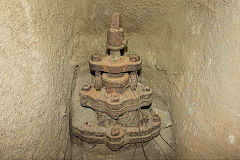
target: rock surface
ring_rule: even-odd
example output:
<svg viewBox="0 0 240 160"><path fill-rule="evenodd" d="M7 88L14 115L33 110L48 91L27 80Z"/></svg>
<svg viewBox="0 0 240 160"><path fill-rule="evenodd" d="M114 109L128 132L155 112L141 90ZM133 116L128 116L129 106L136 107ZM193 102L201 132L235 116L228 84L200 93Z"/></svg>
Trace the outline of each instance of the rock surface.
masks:
<svg viewBox="0 0 240 160"><path fill-rule="evenodd" d="M72 27L75 19L79 13L77 10L77 0L63 1L54 0L48 1L18 0L1 0L0 5L0 94L0 159L70 159L71 154L69 130L69 102L71 81L72 77L69 66L71 54L68 49L73 33Z"/></svg>

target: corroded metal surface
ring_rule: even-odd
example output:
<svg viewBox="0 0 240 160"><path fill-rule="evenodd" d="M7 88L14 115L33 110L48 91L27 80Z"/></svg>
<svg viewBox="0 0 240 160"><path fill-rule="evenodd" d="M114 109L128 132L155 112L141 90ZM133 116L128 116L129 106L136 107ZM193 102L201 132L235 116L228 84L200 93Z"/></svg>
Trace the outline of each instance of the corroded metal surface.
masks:
<svg viewBox="0 0 240 160"><path fill-rule="evenodd" d="M122 94L112 93L108 94L104 88L100 91L99 92L93 87L91 87L91 89L87 91L84 90L85 86L84 87L80 92L80 97L81 105L84 106L92 108L93 110L100 111L106 113L110 116L115 119L117 119L126 112L136 110L144 106L149 106L152 102L152 91L150 90L146 90L146 87L142 86L139 86L136 91L133 91L129 86L128 89Z"/></svg>
<svg viewBox="0 0 240 160"><path fill-rule="evenodd" d="M159 135L161 122L160 118L156 115L149 112L146 112L142 111L142 113L145 117L144 118L140 116L140 123L139 123L135 126L131 126L129 127L117 124L108 125L104 126L100 126L97 124L92 123L91 125L87 124L83 124L81 127L77 128L73 128L73 133L79 137L83 140L87 142L103 144L105 144L111 149L116 151L127 144L132 144L146 142Z"/></svg>
<svg viewBox="0 0 240 160"><path fill-rule="evenodd" d="M102 89L103 85L102 81L101 72L97 71L96 70L95 75L94 88L98 91L100 91Z"/></svg>
<svg viewBox="0 0 240 160"><path fill-rule="evenodd" d="M119 13L114 13L112 16L111 23L110 27L107 32L107 42L106 44L107 48L111 49L112 50L118 50L123 49L126 45L126 41L124 39L124 32L122 28L121 19L121 17Z"/></svg>
<svg viewBox="0 0 240 160"><path fill-rule="evenodd" d="M97 143L104 143L113 150L117 150L127 144L138 143L149 141L160 133L161 118L148 110L142 111L141 107L148 106L152 104L152 91L149 86L144 85L138 82L138 72L141 68L142 63L140 57L134 54L126 56L120 54L120 50L126 46L126 43L124 39L122 26L121 23L121 18L119 13L113 13L111 24L107 34L107 48L110 49L110 56L103 56L96 54L92 55L89 61L90 70L95 73L95 79L93 85L84 85L79 92L81 106L90 108L96 112L96 120L90 125L87 123L82 123L78 126L74 126L73 130L74 134L86 142Z"/></svg>
<svg viewBox="0 0 240 160"><path fill-rule="evenodd" d="M95 71L99 71L111 73L119 73L132 71L136 71L141 69L141 65L142 63L140 57L137 58L135 57L131 59L131 55L127 56L120 56L118 60L116 61L112 61L110 60L110 56L98 56L100 57L93 59L95 60L90 59L89 64L90 70Z"/></svg>

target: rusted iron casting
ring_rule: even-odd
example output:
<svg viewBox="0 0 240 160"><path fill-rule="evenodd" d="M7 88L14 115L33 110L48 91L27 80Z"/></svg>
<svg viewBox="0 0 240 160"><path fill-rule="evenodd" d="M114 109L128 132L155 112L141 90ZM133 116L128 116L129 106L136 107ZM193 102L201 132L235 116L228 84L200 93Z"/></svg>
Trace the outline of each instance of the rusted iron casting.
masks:
<svg viewBox="0 0 240 160"><path fill-rule="evenodd" d="M107 36L107 47L110 51L110 55L105 56L97 55L99 54L92 55L89 61L89 66L91 71L95 72L95 82L91 85L84 85L79 93L80 97L81 105L92 109L96 112L97 122L91 127L73 128L74 134L85 141L95 143L103 143L113 150L118 150L126 144L140 143L149 141L159 134L161 122L160 117L156 114L149 110L142 110L141 107L148 106L152 104L152 91L148 86L144 85L137 81L138 76L138 72L141 68L142 63L140 57L134 54L126 56L122 55L120 52L128 45L124 39L124 32L121 23L121 18L119 13L114 13L112 16L110 28L108 29Z"/></svg>

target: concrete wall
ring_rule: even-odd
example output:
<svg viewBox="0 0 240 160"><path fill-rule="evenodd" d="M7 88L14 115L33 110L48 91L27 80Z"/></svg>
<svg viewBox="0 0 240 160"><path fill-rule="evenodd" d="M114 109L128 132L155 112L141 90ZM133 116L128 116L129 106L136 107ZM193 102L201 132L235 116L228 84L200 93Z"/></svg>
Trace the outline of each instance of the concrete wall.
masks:
<svg viewBox="0 0 240 160"><path fill-rule="evenodd" d="M36 1L32 0L2 0L0 4L0 85L0 159L62 159L70 157L69 118L68 100L70 92L71 78L69 70L69 62L71 58L70 45L74 32L74 19L81 13L79 13L77 0L66 0L62 1L54 0L49 1L47 0Z"/></svg>

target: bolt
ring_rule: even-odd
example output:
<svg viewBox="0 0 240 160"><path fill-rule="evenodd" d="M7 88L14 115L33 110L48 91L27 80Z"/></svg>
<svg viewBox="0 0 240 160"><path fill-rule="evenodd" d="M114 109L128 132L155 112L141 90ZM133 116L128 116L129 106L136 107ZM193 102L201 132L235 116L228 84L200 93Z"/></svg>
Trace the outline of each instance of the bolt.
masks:
<svg viewBox="0 0 240 160"><path fill-rule="evenodd" d="M150 87L148 86L144 86L142 89L143 91L148 92L150 91Z"/></svg>
<svg viewBox="0 0 240 160"><path fill-rule="evenodd" d="M114 93L111 97L111 102L119 102L120 100L120 99L119 95L115 94Z"/></svg>
<svg viewBox="0 0 240 160"><path fill-rule="evenodd" d="M131 62L135 62L140 61L140 57L135 54L131 54L130 56L129 54L129 59Z"/></svg>
<svg viewBox="0 0 240 160"><path fill-rule="evenodd" d="M106 99L108 97L104 94L103 93L101 97L103 98L101 99Z"/></svg>
<svg viewBox="0 0 240 160"><path fill-rule="evenodd" d="M112 136L116 136L120 135L120 128L115 126L113 128L112 126L111 133Z"/></svg>
<svg viewBox="0 0 240 160"><path fill-rule="evenodd" d="M121 57L119 58L120 62L123 62L124 60L125 59Z"/></svg>
<svg viewBox="0 0 240 160"><path fill-rule="evenodd" d="M153 114L152 119L154 122L159 122L160 121L160 117L158 115L154 115Z"/></svg>
<svg viewBox="0 0 240 160"><path fill-rule="evenodd" d="M102 58L99 54L95 54L91 56L91 60L94 62L99 62L103 59Z"/></svg>
<svg viewBox="0 0 240 160"><path fill-rule="evenodd" d="M83 91L89 91L91 88L91 86L89 85L85 85L80 89Z"/></svg>

